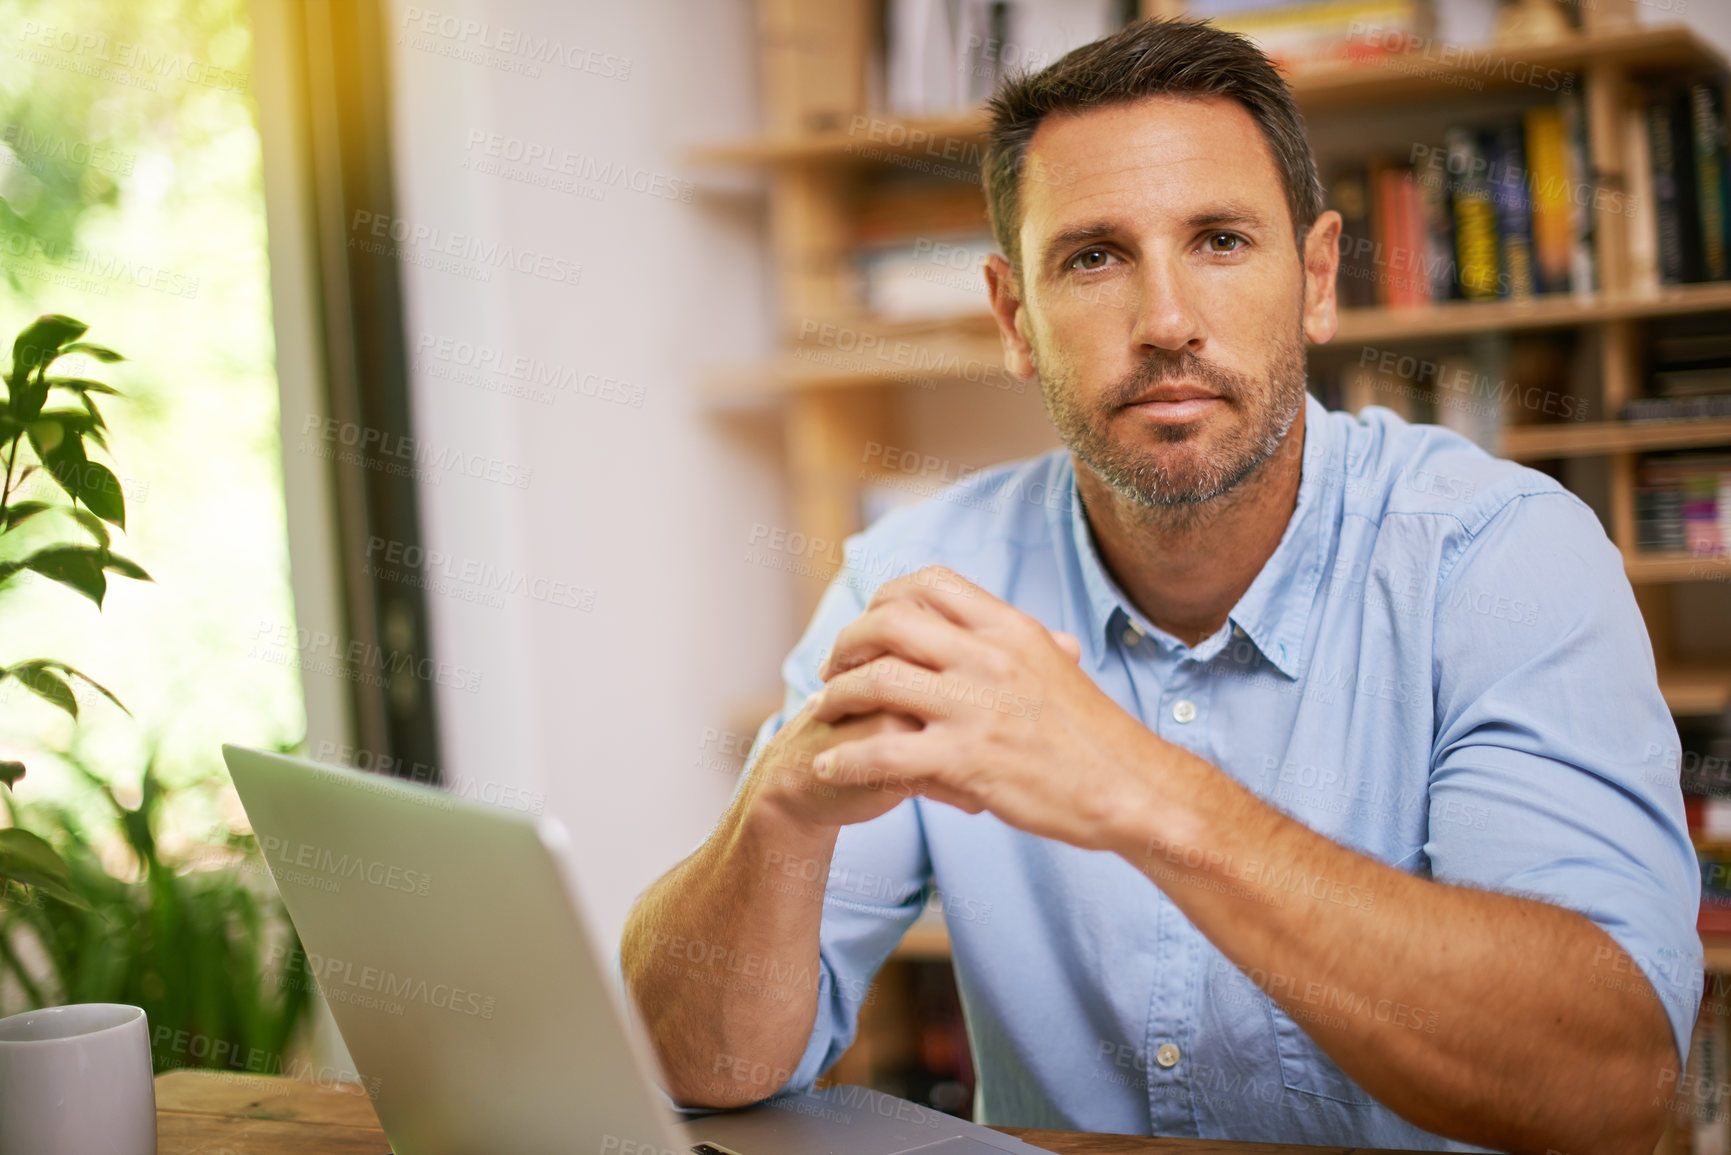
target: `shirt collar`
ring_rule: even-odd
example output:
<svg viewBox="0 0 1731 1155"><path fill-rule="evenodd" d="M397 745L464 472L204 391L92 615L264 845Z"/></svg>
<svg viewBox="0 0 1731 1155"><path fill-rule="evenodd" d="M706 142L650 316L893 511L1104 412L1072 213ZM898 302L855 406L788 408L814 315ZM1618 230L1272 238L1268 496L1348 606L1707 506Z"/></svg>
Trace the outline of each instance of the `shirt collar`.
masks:
<svg viewBox="0 0 1731 1155"><path fill-rule="evenodd" d="M1229 625L1243 631L1267 661L1293 679L1304 666L1306 627L1332 534L1323 496L1330 491L1328 465L1338 457L1338 429L1323 404L1307 391L1301 477L1295 507L1276 549L1229 614ZM1084 655L1094 668L1101 668L1111 651L1111 634L1128 627L1158 639L1165 646L1179 645L1175 638L1153 626L1119 589L1098 556L1076 482L1073 462L1066 453L1063 458L1064 484L1068 487L1071 539L1079 565L1086 609ZM1200 642L1191 652L1197 660L1207 661L1231 639L1231 630Z"/></svg>

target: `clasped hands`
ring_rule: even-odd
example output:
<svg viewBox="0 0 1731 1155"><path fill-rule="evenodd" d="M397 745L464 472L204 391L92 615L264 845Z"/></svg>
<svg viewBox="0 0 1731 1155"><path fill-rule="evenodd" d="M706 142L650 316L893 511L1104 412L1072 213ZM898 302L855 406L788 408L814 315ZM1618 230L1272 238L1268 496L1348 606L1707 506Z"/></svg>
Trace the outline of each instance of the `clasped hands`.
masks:
<svg viewBox="0 0 1731 1155"><path fill-rule="evenodd" d="M773 773L761 776L776 805L811 826L839 826L875 817L916 793L976 814L987 810L1011 826L1088 849L1122 849L1139 813L1158 801L1161 764L1182 751L1157 737L1110 698L1079 667L1078 639L1044 625L943 567L929 567L881 585L860 617L840 632L819 671L825 684L772 740L759 762Z"/></svg>

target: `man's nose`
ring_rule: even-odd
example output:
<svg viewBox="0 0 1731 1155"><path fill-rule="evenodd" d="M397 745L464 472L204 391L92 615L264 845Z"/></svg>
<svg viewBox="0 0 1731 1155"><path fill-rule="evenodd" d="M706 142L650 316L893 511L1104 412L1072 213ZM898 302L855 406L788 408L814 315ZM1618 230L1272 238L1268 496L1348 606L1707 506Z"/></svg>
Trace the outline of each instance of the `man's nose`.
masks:
<svg viewBox="0 0 1731 1155"><path fill-rule="evenodd" d="M1195 286L1179 260L1145 260L1140 270L1141 274L1129 289L1135 296L1133 304L1137 314L1133 337L1137 344L1174 352L1197 349L1204 334L1195 300Z"/></svg>

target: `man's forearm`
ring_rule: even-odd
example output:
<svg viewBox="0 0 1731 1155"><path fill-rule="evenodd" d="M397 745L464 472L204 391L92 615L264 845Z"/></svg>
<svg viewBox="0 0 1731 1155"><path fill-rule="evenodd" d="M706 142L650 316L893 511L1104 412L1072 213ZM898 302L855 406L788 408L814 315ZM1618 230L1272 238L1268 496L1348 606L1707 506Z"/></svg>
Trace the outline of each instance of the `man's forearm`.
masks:
<svg viewBox="0 0 1731 1155"><path fill-rule="evenodd" d="M818 941L823 892L837 832L806 831L742 797L705 845L659 880L638 902L628 918L621 947L625 978L660 1059L673 1097L684 1106L732 1106L759 1100L774 1092L791 1075L809 1038L817 1007ZM790 876L776 867L797 860L801 868L791 873L817 880L781 886Z"/></svg>
<svg viewBox="0 0 1731 1155"><path fill-rule="evenodd" d="M1169 747L1151 778L1147 806L1136 810L1117 834L1115 849L1164 890L1206 937L1290 1014L1339 1065L1377 1099L1416 1124L1449 1136L1506 1149L1648 1152L1658 1134L1661 1073L1676 1062L1667 1016L1626 956L1603 931L1581 916L1544 903L1421 880L1347 849L1278 812L1209 763ZM1604 982L1618 962L1617 973L1635 982Z"/></svg>

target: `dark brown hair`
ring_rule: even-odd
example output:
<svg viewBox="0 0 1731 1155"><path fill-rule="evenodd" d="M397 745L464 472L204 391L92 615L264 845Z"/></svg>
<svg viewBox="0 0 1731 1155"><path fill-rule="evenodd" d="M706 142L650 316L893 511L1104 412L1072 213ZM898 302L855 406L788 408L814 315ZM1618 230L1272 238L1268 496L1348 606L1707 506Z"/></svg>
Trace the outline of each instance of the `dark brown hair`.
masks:
<svg viewBox="0 0 1731 1155"><path fill-rule="evenodd" d="M1185 97L1225 96L1240 102L1257 123L1279 168L1298 246L1323 209L1323 193L1301 119L1288 87L1268 58L1249 39L1196 20L1138 20L1115 33L1072 51L1042 70L1010 77L988 104L991 120L987 150L982 163L989 219L998 244L1019 275L1020 179L1030 141L1044 118L1055 112L1074 112L1123 104L1158 95Z"/></svg>

